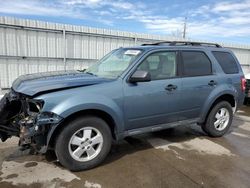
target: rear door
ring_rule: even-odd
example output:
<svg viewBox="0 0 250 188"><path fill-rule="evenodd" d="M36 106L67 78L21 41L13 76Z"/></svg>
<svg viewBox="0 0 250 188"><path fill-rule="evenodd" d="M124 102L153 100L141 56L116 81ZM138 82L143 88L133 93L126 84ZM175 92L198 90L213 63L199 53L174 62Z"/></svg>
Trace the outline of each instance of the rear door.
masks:
<svg viewBox="0 0 250 188"><path fill-rule="evenodd" d="M215 75L212 70L212 64L210 60L204 51L181 51L181 60L182 64L181 68L182 80L182 88L180 101L181 109L180 120L183 120L197 118L199 117L201 109L209 95L217 85L217 80Z"/></svg>

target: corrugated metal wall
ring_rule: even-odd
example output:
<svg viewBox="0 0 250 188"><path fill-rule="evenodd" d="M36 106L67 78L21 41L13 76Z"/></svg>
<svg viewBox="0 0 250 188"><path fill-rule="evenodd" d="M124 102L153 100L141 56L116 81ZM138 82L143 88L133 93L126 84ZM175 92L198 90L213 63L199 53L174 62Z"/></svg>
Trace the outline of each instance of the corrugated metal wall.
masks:
<svg viewBox="0 0 250 188"><path fill-rule="evenodd" d="M242 66L242 68L245 74L246 74L250 73L250 47L246 47L245 49L237 48L236 48L232 46L230 46L231 50L234 52Z"/></svg>
<svg viewBox="0 0 250 188"><path fill-rule="evenodd" d="M176 38L163 36L134 33L119 31L78 26L50 23L33 20L29 20L6 17L0 17L0 83L2 88L9 88L14 79L16 79L19 75L38 72L75 69L84 69L113 49L125 46L131 46L138 45L142 43L166 40L179 40ZM223 46L231 48L233 50L243 66L245 71L250 71L249 62L250 64L250 46L237 45L231 44L222 44Z"/></svg>

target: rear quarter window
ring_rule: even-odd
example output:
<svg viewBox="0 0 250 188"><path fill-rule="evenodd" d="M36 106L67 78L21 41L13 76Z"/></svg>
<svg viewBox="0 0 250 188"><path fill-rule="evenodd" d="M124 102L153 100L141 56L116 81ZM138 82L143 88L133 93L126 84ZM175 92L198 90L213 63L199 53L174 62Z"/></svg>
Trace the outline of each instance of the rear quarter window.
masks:
<svg viewBox="0 0 250 188"><path fill-rule="evenodd" d="M220 65L222 69L225 72L223 73L230 74L235 74L239 73L239 71L236 60L235 59L230 53L226 52L212 51L214 52L212 52L217 61Z"/></svg>

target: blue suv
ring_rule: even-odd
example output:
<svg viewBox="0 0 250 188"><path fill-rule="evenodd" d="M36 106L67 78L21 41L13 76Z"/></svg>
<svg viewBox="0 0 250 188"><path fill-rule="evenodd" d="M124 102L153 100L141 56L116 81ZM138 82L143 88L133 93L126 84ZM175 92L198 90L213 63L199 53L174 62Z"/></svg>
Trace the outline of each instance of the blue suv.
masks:
<svg viewBox="0 0 250 188"><path fill-rule="evenodd" d="M234 112L243 104L246 82L239 63L231 51L216 44L189 42L160 42L152 44L146 44L137 47L121 48L112 51L93 66L85 70L75 71L41 73L21 76L15 80L9 93L4 96L0 103L0 136L3 141L12 136L16 136L20 138L19 144L22 149L31 149L37 152L44 153L50 150L54 150L58 159L62 165L73 171L83 170L93 168L102 162L110 151L112 140L118 140L130 136L148 132L158 131L179 125L192 124L199 124L206 134L212 137L219 137L227 133L231 126Z"/></svg>

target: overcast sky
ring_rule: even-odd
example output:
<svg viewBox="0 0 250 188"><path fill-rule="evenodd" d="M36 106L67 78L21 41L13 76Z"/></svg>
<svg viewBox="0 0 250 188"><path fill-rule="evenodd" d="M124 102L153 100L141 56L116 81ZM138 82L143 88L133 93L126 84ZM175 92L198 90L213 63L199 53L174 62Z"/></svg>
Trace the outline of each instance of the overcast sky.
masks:
<svg viewBox="0 0 250 188"><path fill-rule="evenodd" d="M46 21L80 25L121 30L135 32L166 35L179 35L183 30L183 25L185 17L187 17L187 37L193 39L198 39L215 41L219 42L223 41L227 42L242 43L250 44L250 0L235 1L229 0L222 1L214 0L153 0L139 0L137 1L127 0L42 0L0 0L0 16L13 16L23 18L36 19Z"/></svg>

